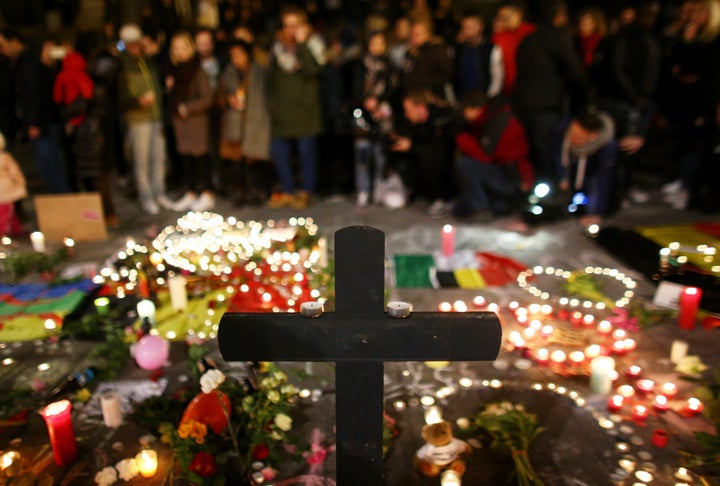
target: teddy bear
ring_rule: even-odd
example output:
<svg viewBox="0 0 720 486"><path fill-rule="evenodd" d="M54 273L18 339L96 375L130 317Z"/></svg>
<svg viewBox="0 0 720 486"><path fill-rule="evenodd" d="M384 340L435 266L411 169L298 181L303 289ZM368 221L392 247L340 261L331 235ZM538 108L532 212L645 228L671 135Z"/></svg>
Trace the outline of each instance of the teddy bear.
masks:
<svg viewBox="0 0 720 486"><path fill-rule="evenodd" d="M473 448L466 442L453 437L451 424L445 420L438 423L424 425L421 434L426 443L416 452L415 462L420 471L426 476L434 477L440 474L443 470L452 469L461 476L465 473L465 462L460 458L461 454L471 452Z"/></svg>

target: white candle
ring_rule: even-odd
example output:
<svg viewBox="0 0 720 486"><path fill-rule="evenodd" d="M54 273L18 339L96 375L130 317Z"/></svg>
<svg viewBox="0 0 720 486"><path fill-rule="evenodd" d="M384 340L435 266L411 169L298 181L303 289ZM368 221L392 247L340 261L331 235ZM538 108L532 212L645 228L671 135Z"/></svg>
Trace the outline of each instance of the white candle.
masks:
<svg viewBox="0 0 720 486"><path fill-rule="evenodd" d="M147 317L151 324L155 324L155 311L156 309L154 303L150 300L145 299L138 302L137 307L137 311L138 317L141 322Z"/></svg>
<svg viewBox="0 0 720 486"><path fill-rule="evenodd" d="M157 452L151 449L143 449L136 455L135 460L140 475L145 478L153 477L157 472L158 465Z"/></svg>
<svg viewBox="0 0 720 486"><path fill-rule="evenodd" d="M599 356L591 359L590 391L595 394L607 394L611 391L612 383L610 372L615 369L615 361L613 358L605 356Z"/></svg>
<svg viewBox="0 0 720 486"><path fill-rule="evenodd" d="M37 231L30 234L31 243L34 251L40 253L44 253L46 249L45 244L45 238L43 232Z"/></svg>
<svg viewBox="0 0 720 486"><path fill-rule="evenodd" d="M441 480L440 482L441 486L461 486L461 476L455 471L450 469L443 472L441 476Z"/></svg>
<svg viewBox="0 0 720 486"><path fill-rule="evenodd" d="M186 279L181 275L177 275L168 278L168 285L170 294L171 304L174 309L178 311L184 311L187 307L187 298Z"/></svg>
<svg viewBox="0 0 720 486"><path fill-rule="evenodd" d="M114 428L120 426L123 422L123 416L121 406L122 404L121 399L118 393L112 390L104 392L101 396L101 406L104 424L108 427Z"/></svg>
<svg viewBox="0 0 720 486"><path fill-rule="evenodd" d="M677 363L687 355L689 345L687 341L681 340L674 340L671 347L670 360L673 363Z"/></svg>
<svg viewBox="0 0 720 486"><path fill-rule="evenodd" d="M428 425L442 422L442 411L438 406L432 405L425 410L425 420Z"/></svg>

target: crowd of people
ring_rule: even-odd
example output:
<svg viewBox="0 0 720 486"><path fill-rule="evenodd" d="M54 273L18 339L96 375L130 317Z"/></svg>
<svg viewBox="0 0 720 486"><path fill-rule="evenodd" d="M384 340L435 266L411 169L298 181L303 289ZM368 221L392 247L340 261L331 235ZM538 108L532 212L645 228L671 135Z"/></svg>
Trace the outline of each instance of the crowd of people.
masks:
<svg viewBox="0 0 720 486"><path fill-rule="evenodd" d="M15 142L30 141L38 171L50 192L96 191L101 194L106 221L112 226L119 222L112 201L124 180L129 180L145 212L211 210L217 197L228 197L237 203L304 208L321 193L352 193L357 205L380 204L393 209L417 200L427 200L430 215L464 217L486 210L497 216L510 214L551 191L586 223L598 220L628 200L641 201L648 196L633 186L638 160L658 130L676 141L663 175L662 197L675 208L718 209L711 186L718 178L720 134L720 0L690 0L662 3L650 0L612 2L612 7L588 4L572 12L563 0L490 3L431 1L374 2L310 1L286 6L275 1L213 0L186 2L156 0L137 10L137 18L115 25L123 16L108 3L108 27L102 32L77 28L72 39L45 38L37 50L17 30L0 30L0 108L0 129L8 141L1 158L11 158ZM0 173L0 187L19 186L0 194L0 234L18 230L11 207L25 195L24 182L15 169ZM167 186L181 194L175 201L169 196Z"/></svg>

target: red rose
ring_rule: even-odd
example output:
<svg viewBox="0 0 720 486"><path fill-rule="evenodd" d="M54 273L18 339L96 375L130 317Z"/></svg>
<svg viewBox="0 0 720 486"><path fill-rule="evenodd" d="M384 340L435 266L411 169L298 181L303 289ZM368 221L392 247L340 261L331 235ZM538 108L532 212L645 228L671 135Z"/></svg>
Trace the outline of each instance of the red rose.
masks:
<svg viewBox="0 0 720 486"><path fill-rule="evenodd" d="M265 444L259 444L254 447L252 454L252 457L257 460L263 460L267 458L269 454L269 447Z"/></svg>
<svg viewBox="0 0 720 486"><path fill-rule="evenodd" d="M217 470L217 466L213 457L209 452L197 452L189 466L189 470L203 477L208 477L214 475Z"/></svg>

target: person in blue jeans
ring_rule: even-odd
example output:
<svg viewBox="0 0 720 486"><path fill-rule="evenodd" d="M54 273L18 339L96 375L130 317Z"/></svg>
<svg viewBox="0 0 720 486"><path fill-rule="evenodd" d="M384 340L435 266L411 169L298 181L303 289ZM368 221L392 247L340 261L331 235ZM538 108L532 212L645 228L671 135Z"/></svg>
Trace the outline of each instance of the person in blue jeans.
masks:
<svg viewBox="0 0 720 486"><path fill-rule="evenodd" d="M557 127L552 141L553 147L553 158L559 174L559 189L567 192L570 200L569 208L570 212L583 213L579 221L585 226L600 222L610 207L618 150L613 119L606 113L589 107L573 117L562 120Z"/></svg>
<svg viewBox="0 0 720 486"><path fill-rule="evenodd" d="M463 115L466 125L454 139L460 155L456 160L456 172L460 195L453 205L452 214L458 217L469 216L478 211L490 209L495 216L502 216L512 212L514 204L519 195L530 190L534 180L533 168L528 158L528 145L524 130L513 114L507 102L498 98L487 102L482 91L474 89L462 97Z"/></svg>

